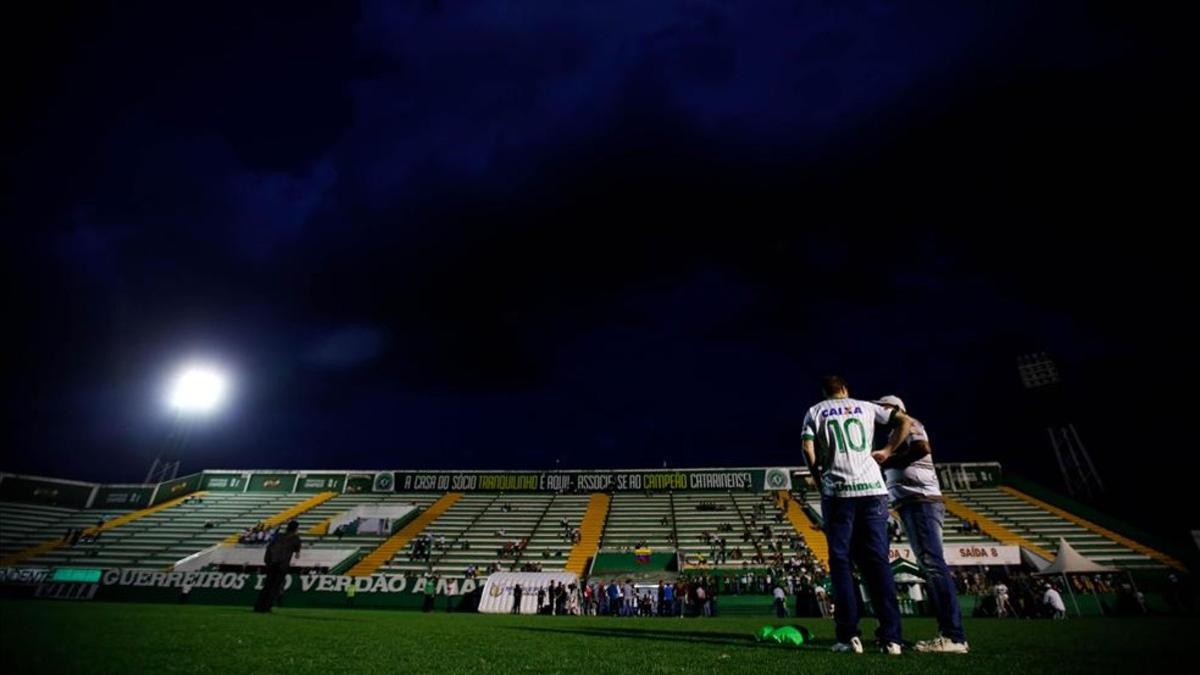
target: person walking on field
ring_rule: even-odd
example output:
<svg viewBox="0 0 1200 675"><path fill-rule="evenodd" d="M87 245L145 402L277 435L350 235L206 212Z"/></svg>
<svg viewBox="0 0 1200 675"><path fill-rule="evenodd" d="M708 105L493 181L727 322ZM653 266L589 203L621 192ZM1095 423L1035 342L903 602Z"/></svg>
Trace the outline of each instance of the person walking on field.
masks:
<svg viewBox="0 0 1200 675"><path fill-rule="evenodd" d="M424 599L422 611L426 613L432 612L434 608L435 595L437 585L434 577L428 577L424 585Z"/></svg>
<svg viewBox="0 0 1200 675"><path fill-rule="evenodd" d="M777 618L787 618L786 599L786 595L784 590L781 586L776 585L773 592L774 602Z"/></svg>
<svg viewBox="0 0 1200 675"><path fill-rule="evenodd" d="M288 522L285 534L275 537L267 547L263 557L266 568L266 577L253 611L260 613L269 613L273 605L277 603L287 580L292 558L299 555L302 543L298 530L299 525L296 519Z"/></svg>

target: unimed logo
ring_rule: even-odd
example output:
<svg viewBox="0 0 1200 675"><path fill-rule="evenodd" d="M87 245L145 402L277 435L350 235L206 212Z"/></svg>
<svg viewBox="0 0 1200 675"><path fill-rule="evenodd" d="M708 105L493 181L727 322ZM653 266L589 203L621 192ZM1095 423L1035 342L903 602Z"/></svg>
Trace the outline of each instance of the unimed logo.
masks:
<svg viewBox="0 0 1200 675"><path fill-rule="evenodd" d="M876 481L874 482L848 483L838 483L833 485L834 490L838 492L871 490L876 489L882 489L882 482Z"/></svg>

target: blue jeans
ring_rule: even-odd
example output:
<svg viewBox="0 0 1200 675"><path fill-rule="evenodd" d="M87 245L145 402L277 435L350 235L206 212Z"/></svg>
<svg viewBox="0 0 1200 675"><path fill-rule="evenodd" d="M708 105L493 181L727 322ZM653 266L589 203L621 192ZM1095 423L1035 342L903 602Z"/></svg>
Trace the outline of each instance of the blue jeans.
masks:
<svg viewBox="0 0 1200 675"><path fill-rule="evenodd" d="M859 619L857 589L853 578L851 560L857 565L867 586L879 625L875 636L882 642L901 642L900 616L894 581L889 561L889 545L887 533L888 499L886 495L859 497L822 497L821 503L824 528L829 548L830 575L835 605L836 638L841 643L859 635L858 624Z"/></svg>
<svg viewBox="0 0 1200 675"><path fill-rule="evenodd" d="M927 578L927 591L936 613L940 634L956 642L965 642L960 609L954 584L944 558L942 536L944 517L944 504L937 502L910 502L899 507L899 513L914 555Z"/></svg>

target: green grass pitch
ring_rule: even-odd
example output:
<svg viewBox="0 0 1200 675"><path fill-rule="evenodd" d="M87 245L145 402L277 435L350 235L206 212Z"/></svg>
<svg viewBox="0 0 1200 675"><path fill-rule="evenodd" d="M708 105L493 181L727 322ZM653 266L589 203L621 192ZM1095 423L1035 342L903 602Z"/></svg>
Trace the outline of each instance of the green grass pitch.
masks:
<svg viewBox="0 0 1200 675"><path fill-rule="evenodd" d="M667 672L792 673L925 673L958 672L1033 675L1040 673L1145 673L1193 671L1196 645L1190 642L1200 618L1084 619L1063 621L967 620L972 653L966 656L914 654L892 657L870 652L860 656L828 653L834 632L831 621L803 620L816 636L813 644L800 649L754 643L750 634L767 623L779 625L772 617L721 617L713 619L622 619L583 617L523 617L393 611L280 608L270 615L256 615L245 607L168 605L0 600L0 661L7 673L291 673L499 673L522 672L650 673ZM923 639L933 635L932 619L906 620L906 639ZM862 625L868 634L875 624L869 620Z"/></svg>

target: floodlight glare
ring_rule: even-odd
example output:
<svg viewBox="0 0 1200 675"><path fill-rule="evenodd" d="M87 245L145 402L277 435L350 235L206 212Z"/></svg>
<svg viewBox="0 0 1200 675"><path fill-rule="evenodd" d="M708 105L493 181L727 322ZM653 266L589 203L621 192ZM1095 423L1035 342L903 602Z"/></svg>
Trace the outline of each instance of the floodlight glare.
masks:
<svg viewBox="0 0 1200 675"><path fill-rule="evenodd" d="M180 369L171 381L168 391L167 406L177 413L191 415L204 415L214 413L224 402L228 389L228 381L226 375L217 367L206 364L189 364Z"/></svg>

